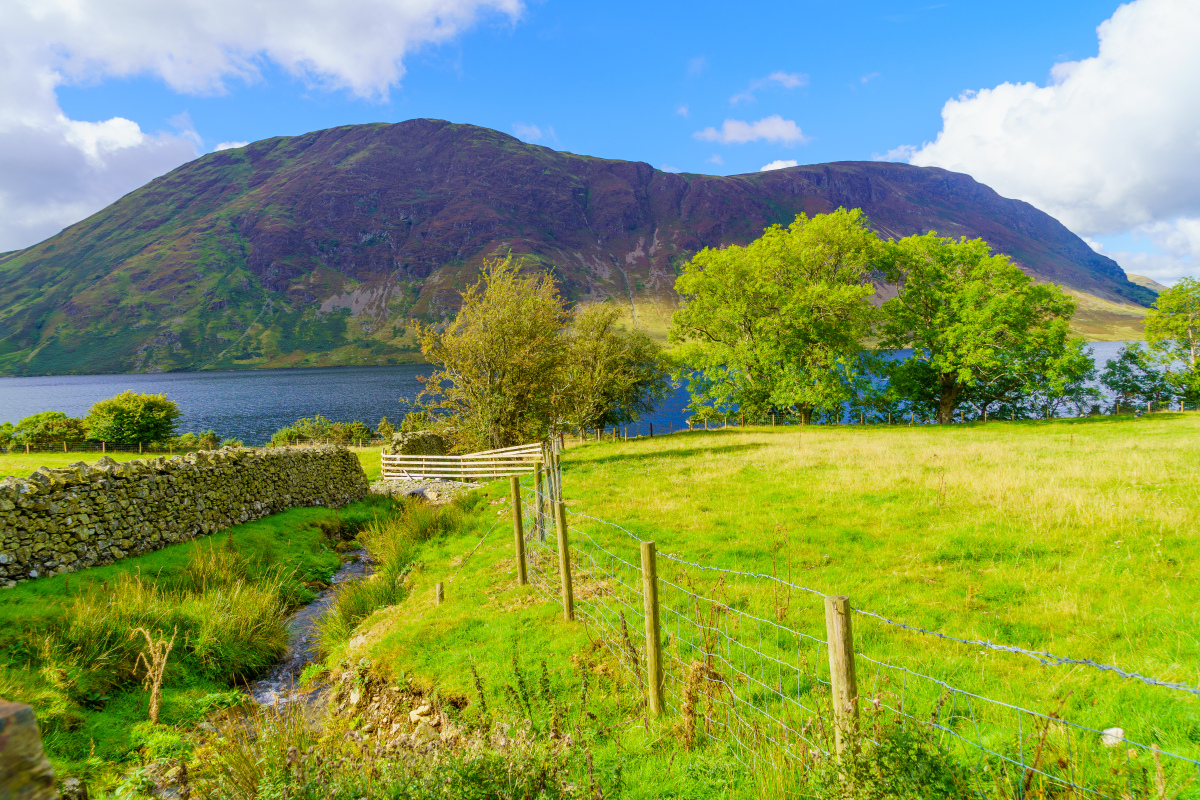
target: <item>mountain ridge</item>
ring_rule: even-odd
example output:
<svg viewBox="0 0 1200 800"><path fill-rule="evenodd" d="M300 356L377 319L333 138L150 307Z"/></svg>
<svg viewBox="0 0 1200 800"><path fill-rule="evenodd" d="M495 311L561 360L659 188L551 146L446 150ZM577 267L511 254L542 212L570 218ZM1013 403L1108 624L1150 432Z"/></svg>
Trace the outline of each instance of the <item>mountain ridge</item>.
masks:
<svg viewBox="0 0 1200 800"><path fill-rule="evenodd" d="M864 208L880 235L898 237L933 229L944 235L982 236L1033 275L1116 304L1149 304L1154 296L1054 219L1024 202L1003 198L968 176L933 168L881 162L837 162L731 176L664 173L645 163L578 155L526 143L496 131L432 119L338 127L207 154L135 190L100 212L25 250L0 256L0 369L5 375L374 363L393 363L417 358L410 319L441 319L455 310L459 290L474 278L483 257L509 251L553 272L571 301L610 297L630 306L672 303L677 266L699 248L747 242L771 224L844 206Z"/></svg>

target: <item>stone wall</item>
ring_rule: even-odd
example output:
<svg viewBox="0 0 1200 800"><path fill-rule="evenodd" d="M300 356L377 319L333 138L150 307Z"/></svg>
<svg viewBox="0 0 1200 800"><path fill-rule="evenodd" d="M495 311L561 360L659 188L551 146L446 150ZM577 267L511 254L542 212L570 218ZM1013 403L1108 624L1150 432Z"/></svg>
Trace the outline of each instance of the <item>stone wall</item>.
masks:
<svg viewBox="0 0 1200 800"><path fill-rule="evenodd" d="M0 482L0 586L37 577L73 571L153 550L297 506L339 507L366 495L369 483L356 456L342 446L260 449L229 449L118 463L107 457L91 466L80 463L64 469L41 468L28 479L7 478Z"/></svg>

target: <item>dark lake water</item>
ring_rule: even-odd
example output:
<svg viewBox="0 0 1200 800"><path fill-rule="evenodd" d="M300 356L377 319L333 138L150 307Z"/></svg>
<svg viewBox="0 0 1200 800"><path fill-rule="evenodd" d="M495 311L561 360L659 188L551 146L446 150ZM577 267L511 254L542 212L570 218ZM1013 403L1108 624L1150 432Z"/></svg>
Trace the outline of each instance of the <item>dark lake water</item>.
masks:
<svg viewBox="0 0 1200 800"><path fill-rule="evenodd" d="M336 422L362 421L374 426L384 416L397 423L410 409L399 400L415 397L422 387L416 378L433 370L427 365L263 370L182 373L0 378L0 421L15 421L40 411L55 410L82 417L93 403L127 390L143 393L164 393L179 404L184 414L180 431L214 430L223 438L237 438L248 444L264 444L273 432L299 418L321 414ZM686 425L684 409L689 399L681 387L655 412L642 421L654 424L656 432ZM1093 342L1095 360L1101 367L1116 354L1122 342Z"/></svg>

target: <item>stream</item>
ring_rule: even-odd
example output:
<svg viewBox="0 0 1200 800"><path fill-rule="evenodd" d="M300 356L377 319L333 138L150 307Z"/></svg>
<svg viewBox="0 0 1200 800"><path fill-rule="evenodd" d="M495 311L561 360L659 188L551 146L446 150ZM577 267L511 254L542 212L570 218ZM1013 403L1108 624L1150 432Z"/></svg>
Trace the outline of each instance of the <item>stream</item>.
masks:
<svg viewBox="0 0 1200 800"><path fill-rule="evenodd" d="M258 704L271 707L298 700L307 701L320 690L296 691L295 686L305 665L317 658L317 621L335 599L341 585L353 580L369 576L372 571L372 564L365 548L351 552L352 559L344 563L332 578L330 587L320 593L316 599L293 614L288 621L289 643L287 651L281 660L263 677L248 684L247 691Z"/></svg>

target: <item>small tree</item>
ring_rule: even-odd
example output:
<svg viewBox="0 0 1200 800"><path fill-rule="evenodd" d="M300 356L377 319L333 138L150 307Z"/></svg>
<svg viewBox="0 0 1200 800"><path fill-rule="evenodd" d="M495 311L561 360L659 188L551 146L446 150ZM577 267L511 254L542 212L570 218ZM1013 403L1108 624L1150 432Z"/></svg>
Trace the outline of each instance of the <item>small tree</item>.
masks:
<svg viewBox="0 0 1200 800"><path fill-rule="evenodd" d="M641 330L625 330L616 324L621 312L609 302L577 307L566 333L566 354L561 381L564 386L563 415L567 422L582 429L606 427L634 421L661 403L670 384L670 374L660 347Z"/></svg>
<svg viewBox="0 0 1200 800"><path fill-rule="evenodd" d="M981 239L956 241L930 234L905 238L888 246L889 278L902 283L898 296L884 304L883 346L895 349L913 347L913 357L893 368L898 385L906 385L920 398L935 398L938 423L951 423L967 389L1011 374L1025 387L1034 376L1054 369L1053 362L1067 352L1073 301L1056 286L1035 283L1005 256L992 254L989 245Z"/></svg>
<svg viewBox="0 0 1200 800"><path fill-rule="evenodd" d="M1200 401L1200 282L1192 278L1183 278L1174 286L1161 292L1146 318L1145 335L1150 348L1166 366L1165 377L1178 395L1190 401Z"/></svg>
<svg viewBox="0 0 1200 800"><path fill-rule="evenodd" d="M1108 360L1100 378L1101 383L1113 393L1115 404L1114 411L1122 407L1131 410L1140 409L1149 403L1169 400L1172 394L1171 387L1163 372L1159 370L1154 357L1140 342L1126 342L1119 351L1116 358Z"/></svg>
<svg viewBox="0 0 1200 800"><path fill-rule="evenodd" d="M167 398L165 394L143 394L127 391L116 396L93 404L83 422L91 439L122 444L131 444L166 441L174 435L182 414L177 404Z"/></svg>
<svg viewBox="0 0 1200 800"><path fill-rule="evenodd" d="M425 379L421 396L430 398L430 407L448 416L442 432L457 450L499 448L540 439L552 429L561 397L555 382L565 351L560 330L568 315L552 280L546 275L522 276L511 258L487 260L481 280L464 291L460 312L443 330L436 326L417 326L423 354L439 370Z"/></svg>
<svg viewBox="0 0 1200 800"><path fill-rule="evenodd" d="M384 441L391 441L392 438L395 432L395 428L388 420L386 416L383 416L378 424L377 429L378 434Z"/></svg>
<svg viewBox="0 0 1200 800"><path fill-rule="evenodd" d="M61 442L82 442L88 437L83 420L71 417L60 411L46 411L21 419L13 429L11 435L11 442L16 445L42 445Z"/></svg>
<svg viewBox="0 0 1200 800"><path fill-rule="evenodd" d="M831 214L799 215L787 229L774 225L750 245L701 250L685 265L676 285L682 308L674 315L671 339L683 344L678 357L696 408L707 405L726 410L736 407L753 419L775 408L796 413L807 424L815 410L839 408L848 399L858 371L863 338L869 333L875 310L868 301L875 289L868 278L881 248L862 211L840 209Z"/></svg>

